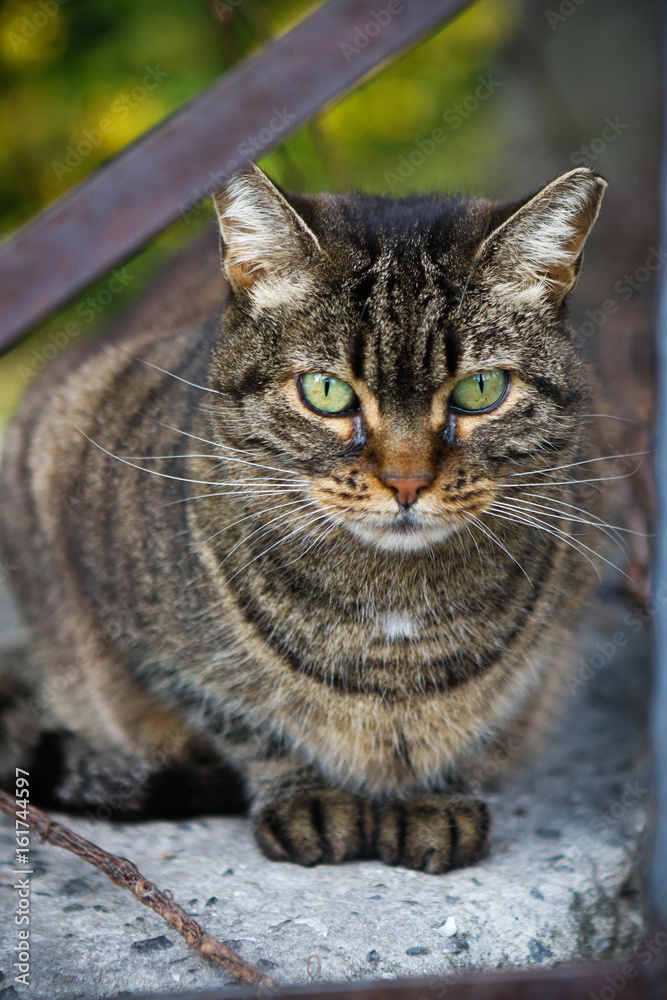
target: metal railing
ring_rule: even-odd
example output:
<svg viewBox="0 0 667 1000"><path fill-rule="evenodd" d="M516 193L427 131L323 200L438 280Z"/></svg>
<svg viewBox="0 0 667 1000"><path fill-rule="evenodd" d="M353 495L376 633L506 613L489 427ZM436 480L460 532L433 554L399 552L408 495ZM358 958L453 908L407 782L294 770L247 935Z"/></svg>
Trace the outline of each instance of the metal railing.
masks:
<svg viewBox="0 0 667 1000"><path fill-rule="evenodd" d="M372 20L376 0L330 0L286 34L269 43L264 50L234 66L203 93L170 116L13 236L0 247L0 351L11 346L17 339L104 274L125 261L249 161L247 138L253 137L254 157L262 156L387 59L401 52L468 6L471 0L409 0L368 43L350 56L355 30Z"/></svg>

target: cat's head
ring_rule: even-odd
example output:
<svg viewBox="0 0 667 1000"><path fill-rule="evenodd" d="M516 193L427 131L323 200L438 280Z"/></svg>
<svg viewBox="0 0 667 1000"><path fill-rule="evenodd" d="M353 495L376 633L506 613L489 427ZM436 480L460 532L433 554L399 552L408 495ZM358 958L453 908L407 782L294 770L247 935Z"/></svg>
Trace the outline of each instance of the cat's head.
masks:
<svg viewBox="0 0 667 1000"><path fill-rule="evenodd" d="M215 198L223 242L223 263L231 290L211 376L217 396L213 419L222 440L249 451L260 464L296 471L312 499L360 540L380 548L410 551L445 540L488 506L510 474L569 461L579 447L589 381L572 343L564 297L575 286L585 241L598 212L606 183L586 169L571 170L520 204L498 205L485 200L416 196L395 200L358 194L304 196L284 193L253 165L232 179Z"/></svg>

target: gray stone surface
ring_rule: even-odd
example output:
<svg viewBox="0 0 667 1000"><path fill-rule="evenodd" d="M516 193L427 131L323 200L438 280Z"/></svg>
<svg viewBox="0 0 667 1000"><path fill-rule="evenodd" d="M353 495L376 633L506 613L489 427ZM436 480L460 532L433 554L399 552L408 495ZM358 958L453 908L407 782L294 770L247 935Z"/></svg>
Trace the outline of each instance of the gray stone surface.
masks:
<svg viewBox="0 0 667 1000"><path fill-rule="evenodd" d="M649 629L618 600L610 596L591 613L567 713L548 750L521 773L505 779L488 791L495 819L491 856L473 868L435 877L369 862L306 869L271 862L260 856L245 819L205 819L182 823L156 822L121 826L61 817L83 835L135 861L142 872L198 916L205 927L283 983L456 974L464 970L513 966L542 966L565 961L621 957L629 952L642 935L642 910L638 884L648 800L644 719ZM13 886L14 835L10 823L0 816L0 998L10 986L33 997L103 996L122 991L165 991L230 985L231 977L201 961L166 924L99 873L60 849L33 843L30 909L31 984L28 991L14 983L12 950L17 941L14 913L18 898ZM22 638L5 604L3 640L13 646Z"/></svg>

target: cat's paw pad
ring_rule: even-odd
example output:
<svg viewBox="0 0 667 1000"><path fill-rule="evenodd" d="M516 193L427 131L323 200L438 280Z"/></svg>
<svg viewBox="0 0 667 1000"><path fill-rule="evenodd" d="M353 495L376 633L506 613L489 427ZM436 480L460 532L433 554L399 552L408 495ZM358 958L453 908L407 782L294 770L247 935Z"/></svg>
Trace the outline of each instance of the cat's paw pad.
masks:
<svg viewBox="0 0 667 1000"><path fill-rule="evenodd" d="M481 801L461 796L429 795L404 801L394 800L379 808L376 841L378 855L387 864L400 865L436 874L473 863L483 856L488 845L490 825L490 816L487 806Z"/></svg>
<svg viewBox="0 0 667 1000"><path fill-rule="evenodd" d="M309 866L322 862L335 863L363 856L371 839L373 820L370 807L363 801L345 792L332 789L318 789L297 794L261 807L254 817L255 834L264 853L273 860L286 860Z"/></svg>

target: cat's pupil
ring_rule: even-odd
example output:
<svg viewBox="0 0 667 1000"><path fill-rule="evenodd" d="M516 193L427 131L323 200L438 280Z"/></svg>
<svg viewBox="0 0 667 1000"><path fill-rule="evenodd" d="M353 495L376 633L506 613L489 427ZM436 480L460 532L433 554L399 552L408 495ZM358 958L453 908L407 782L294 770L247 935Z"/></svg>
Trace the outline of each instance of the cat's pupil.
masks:
<svg viewBox="0 0 667 1000"><path fill-rule="evenodd" d="M324 388L325 396L327 396L328 397L330 389L330 385L331 385L330 379L326 378L324 382Z"/></svg>

